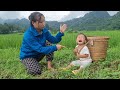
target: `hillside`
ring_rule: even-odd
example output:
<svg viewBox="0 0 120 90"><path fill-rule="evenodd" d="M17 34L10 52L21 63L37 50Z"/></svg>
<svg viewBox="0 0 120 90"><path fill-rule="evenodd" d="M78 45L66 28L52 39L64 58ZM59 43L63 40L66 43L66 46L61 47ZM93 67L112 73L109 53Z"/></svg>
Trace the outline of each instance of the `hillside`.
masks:
<svg viewBox="0 0 120 90"><path fill-rule="evenodd" d="M113 30L117 29L115 30L120 30L120 12L119 12L113 16L110 16L108 12L106 11L93 11L91 12L90 12L84 15L84 17L74 18L74 19L63 22L53 21L46 21L47 25L46 26L48 29L49 27L51 31L52 30L58 31L59 29L60 24L66 23L68 25L68 29L72 31L77 30ZM29 20L25 18L19 19L10 19L4 20L0 18L0 24L4 24L6 23L14 26L18 28L19 28L19 30L25 31L29 26ZM1 26L2 28L2 25Z"/></svg>
<svg viewBox="0 0 120 90"><path fill-rule="evenodd" d="M107 22L107 19L112 17L107 13L109 12L106 11L95 11L88 13L83 17L77 18L64 22L65 23L69 26L69 29L76 30L95 30L100 29L98 30L104 29ZM55 25L60 25L58 24L63 23L61 22ZM52 27L50 26L52 25L48 23L50 27ZM57 27L59 26L51 26L53 27Z"/></svg>

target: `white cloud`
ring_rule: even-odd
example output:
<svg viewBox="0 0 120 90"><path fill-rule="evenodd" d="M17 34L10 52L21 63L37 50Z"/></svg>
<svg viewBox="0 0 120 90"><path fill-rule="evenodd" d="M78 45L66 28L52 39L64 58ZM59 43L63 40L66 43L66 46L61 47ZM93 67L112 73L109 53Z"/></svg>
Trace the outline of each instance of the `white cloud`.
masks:
<svg viewBox="0 0 120 90"><path fill-rule="evenodd" d="M0 11L0 18L6 19L10 19L19 18L20 16L20 12L18 11Z"/></svg>
<svg viewBox="0 0 120 90"><path fill-rule="evenodd" d="M66 15L69 14L69 11L38 11L41 12L43 15L44 13L44 15L46 19L46 21L58 21L59 20ZM33 12L35 11L21 11L21 17L29 18L27 17Z"/></svg>
<svg viewBox="0 0 120 90"><path fill-rule="evenodd" d="M36 12L34 11L0 11L0 18L7 19L11 19L20 18L18 19L23 18L27 18L28 20L28 16L33 12ZM56 21L60 20L63 16L68 14L70 12L68 11L38 11L41 12L43 14L44 14L45 17L47 21L51 20L50 21L56 20Z"/></svg>
<svg viewBox="0 0 120 90"><path fill-rule="evenodd" d="M69 14L69 11L46 11L48 12L43 12L44 16L45 14L46 20L51 21L51 20L54 21L52 20L58 21L59 20L66 15Z"/></svg>
<svg viewBox="0 0 120 90"><path fill-rule="evenodd" d="M112 16L118 12L119 11L108 11L108 13Z"/></svg>

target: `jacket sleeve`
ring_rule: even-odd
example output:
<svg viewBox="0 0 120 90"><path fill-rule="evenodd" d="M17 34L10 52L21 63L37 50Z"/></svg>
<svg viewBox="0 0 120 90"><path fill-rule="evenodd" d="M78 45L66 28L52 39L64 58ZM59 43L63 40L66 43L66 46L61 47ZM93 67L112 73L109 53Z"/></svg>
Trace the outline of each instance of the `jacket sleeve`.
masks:
<svg viewBox="0 0 120 90"><path fill-rule="evenodd" d="M63 35L64 37L64 33L59 32L56 36L52 36L50 32L48 31L46 34L47 40L52 43L55 44L60 42L62 38Z"/></svg>
<svg viewBox="0 0 120 90"><path fill-rule="evenodd" d="M43 47L41 44L40 45L34 37L27 37L23 39L25 40L25 42L30 46L32 50L39 52L39 53L48 54L52 52L57 51L57 47L55 46L51 46Z"/></svg>

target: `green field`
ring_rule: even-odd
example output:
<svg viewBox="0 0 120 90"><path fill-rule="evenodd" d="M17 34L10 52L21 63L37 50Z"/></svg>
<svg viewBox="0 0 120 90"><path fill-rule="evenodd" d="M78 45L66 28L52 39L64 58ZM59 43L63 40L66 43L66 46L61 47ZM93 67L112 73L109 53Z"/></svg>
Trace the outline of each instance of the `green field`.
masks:
<svg viewBox="0 0 120 90"><path fill-rule="evenodd" d="M42 67L42 74L36 76L28 75L24 67L20 61L19 58L20 45L21 45L23 35L21 34L16 34L0 35L0 79L120 79L120 31L115 30L113 31L81 31L88 36L106 36L110 37L106 60L92 63L90 67L88 67L83 71L77 75L75 75L71 72L72 70L77 68L78 67L74 67L67 71L65 71L59 70L60 67L64 67L68 65L71 61L76 59L72 52L74 47L76 46L75 41L77 33L65 33L65 35L60 43L61 44L67 47L59 51L56 51L54 55L53 65L56 70L54 71L48 71L47 68L46 60L44 58L40 63Z"/></svg>

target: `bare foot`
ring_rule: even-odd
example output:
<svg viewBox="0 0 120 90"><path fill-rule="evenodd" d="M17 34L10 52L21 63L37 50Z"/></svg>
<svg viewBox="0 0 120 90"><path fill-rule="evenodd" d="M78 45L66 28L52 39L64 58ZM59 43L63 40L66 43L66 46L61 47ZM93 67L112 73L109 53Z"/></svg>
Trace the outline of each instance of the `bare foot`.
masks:
<svg viewBox="0 0 120 90"><path fill-rule="evenodd" d="M73 70L72 73L76 75L77 74L81 71L79 70Z"/></svg>
<svg viewBox="0 0 120 90"><path fill-rule="evenodd" d="M59 68L62 70L67 70L69 68Z"/></svg>
<svg viewBox="0 0 120 90"><path fill-rule="evenodd" d="M64 68L60 68L63 70L67 70L70 69L73 65L71 64L66 67Z"/></svg>

